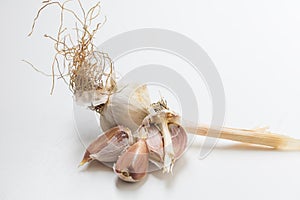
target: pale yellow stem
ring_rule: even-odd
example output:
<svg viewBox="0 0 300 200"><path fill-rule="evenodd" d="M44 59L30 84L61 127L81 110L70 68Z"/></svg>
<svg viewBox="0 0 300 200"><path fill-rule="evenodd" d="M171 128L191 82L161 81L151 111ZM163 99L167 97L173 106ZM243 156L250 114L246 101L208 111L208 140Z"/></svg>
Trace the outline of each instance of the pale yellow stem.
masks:
<svg viewBox="0 0 300 200"><path fill-rule="evenodd" d="M222 129L211 128L205 125L200 125L196 126L185 126L186 131L193 134L211 137L215 137L219 138L246 143L266 146L276 148L274 149L289 150L300 150L300 140L296 139L286 136L269 132L264 129L257 129L249 130L245 129L229 128L220 128Z"/></svg>

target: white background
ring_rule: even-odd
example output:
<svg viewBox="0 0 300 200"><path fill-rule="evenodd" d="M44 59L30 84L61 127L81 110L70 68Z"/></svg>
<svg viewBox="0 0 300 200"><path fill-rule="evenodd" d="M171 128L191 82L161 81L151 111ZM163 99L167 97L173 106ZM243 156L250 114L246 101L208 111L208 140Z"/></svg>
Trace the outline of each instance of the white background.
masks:
<svg viewBox="0 0 300 200"><path fill-rule="evenodd" d="M57 13L55 9L50 9L42 15L37 26L37 31L31 39L26 37L40 2L35 0L19 1L2 0L0 4L1 36L1 72L0 87L1 95L0 114L1 118L0 131L0 199L126 199L133 198L146 199L181 198L200 199L299 199L300 195L299 185L300 173L300 152L278 152L256 147L248 147L232 142L220 141L212 153L202 161L197 158L203 140L197 139L184 156L176 163L173 176L156 172L151 174L142 182L135 184L128 184L118 180L111 169L95 162L81 169L76 168L85 150L77 137L73 118L72 96L61 81L56 85L54 96L49 95L51 80L35 72L20 60L26 59L48 72L53 53L51 42L41 37L43 33L53 33L57 25ZM215 63L224 84L226 97L226 126L250 128L260 125L269 125L273 131L300 138L299 116L300 112L299 104L300 100L299 78L300 70L300 5L299 1L259 0L250 1L242 0L195 0L185 1L175 0L153 1L129 0L102 0L103 16L107 16L107 22L97 36L96 43L100 43L122 32L140 28L164 28L184 34L202 46Z"/></svg>

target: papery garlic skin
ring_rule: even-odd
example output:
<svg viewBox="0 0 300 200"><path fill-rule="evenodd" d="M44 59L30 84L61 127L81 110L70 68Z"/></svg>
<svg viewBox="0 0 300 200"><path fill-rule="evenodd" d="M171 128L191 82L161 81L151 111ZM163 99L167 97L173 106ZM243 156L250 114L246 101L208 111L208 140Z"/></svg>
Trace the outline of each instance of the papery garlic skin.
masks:
<svg viewBox="0 0 300 200"><path fill-rule="evenodd" d="M149 113L148 109L149 109L151 103L147 87L146 85L130 84L123 86L119 86L117 91L110 96L107 103L104 106L100 116L100 122L102 130L106 130L115 126L120 125L127 127L133 132L140 126L143 120Z"/></svg>
<svg viewBox="0 0 300 200"><path fill-rule="evenodd" d="M85 163L93 160L97 160L101 162L113 162L117 161L119 155L123 152L125 148L132 144L133 144L133 137L130 130L129 129L122 126L117 126L108 130L101 135L88 146L85 153L82 161L80 165L86 164Z"/></svg>
<svg viewBox="0 0 300 200"><path fill-rule="evenodd" d="M146 143L144 139L141 139L127 149L118 159L113 168L114 168L115 173L117 174L119 178L127 182L137 182L141 180L147 175L148 167L149 152Z"/></svg>

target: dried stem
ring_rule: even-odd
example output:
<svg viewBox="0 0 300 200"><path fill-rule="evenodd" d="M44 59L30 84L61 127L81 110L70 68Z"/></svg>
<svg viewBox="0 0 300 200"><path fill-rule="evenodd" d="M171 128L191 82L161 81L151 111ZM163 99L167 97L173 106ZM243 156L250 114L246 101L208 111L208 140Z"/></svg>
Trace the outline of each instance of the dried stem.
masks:
<svg viewBox="0 0 300 200"><path fill-rule="evenodd" d="M246 143L266 146L271 147L275 149L286 150L300 150L300 140L296 139L286 136L269 132L264 129L254 129L252 130L248 129L226 128L217 129L215 128L210 128L204 124L199 126L186 126L185 128L188 132L193 134L211 137L219 138Z"/></svg>

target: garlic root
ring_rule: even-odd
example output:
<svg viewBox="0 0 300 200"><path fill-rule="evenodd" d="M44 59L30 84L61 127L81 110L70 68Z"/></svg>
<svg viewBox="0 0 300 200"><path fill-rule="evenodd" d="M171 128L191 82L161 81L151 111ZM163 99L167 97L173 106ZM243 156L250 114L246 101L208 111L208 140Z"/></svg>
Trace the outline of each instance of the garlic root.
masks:
<svg viewBox="0 0 300 200"><path fill-rule="evenodd" d="M249 129L227 128L222 128L219 130L215 128L211 128L206 125L201 125L199 126L186 126L184 127L186 131L193 134L211 137L219 138L246 143L266 146L281 150L300 150L300 140L296 139L286 136L269 132L264 129ZM207 133L210 132L210 134Z"/></svg>

